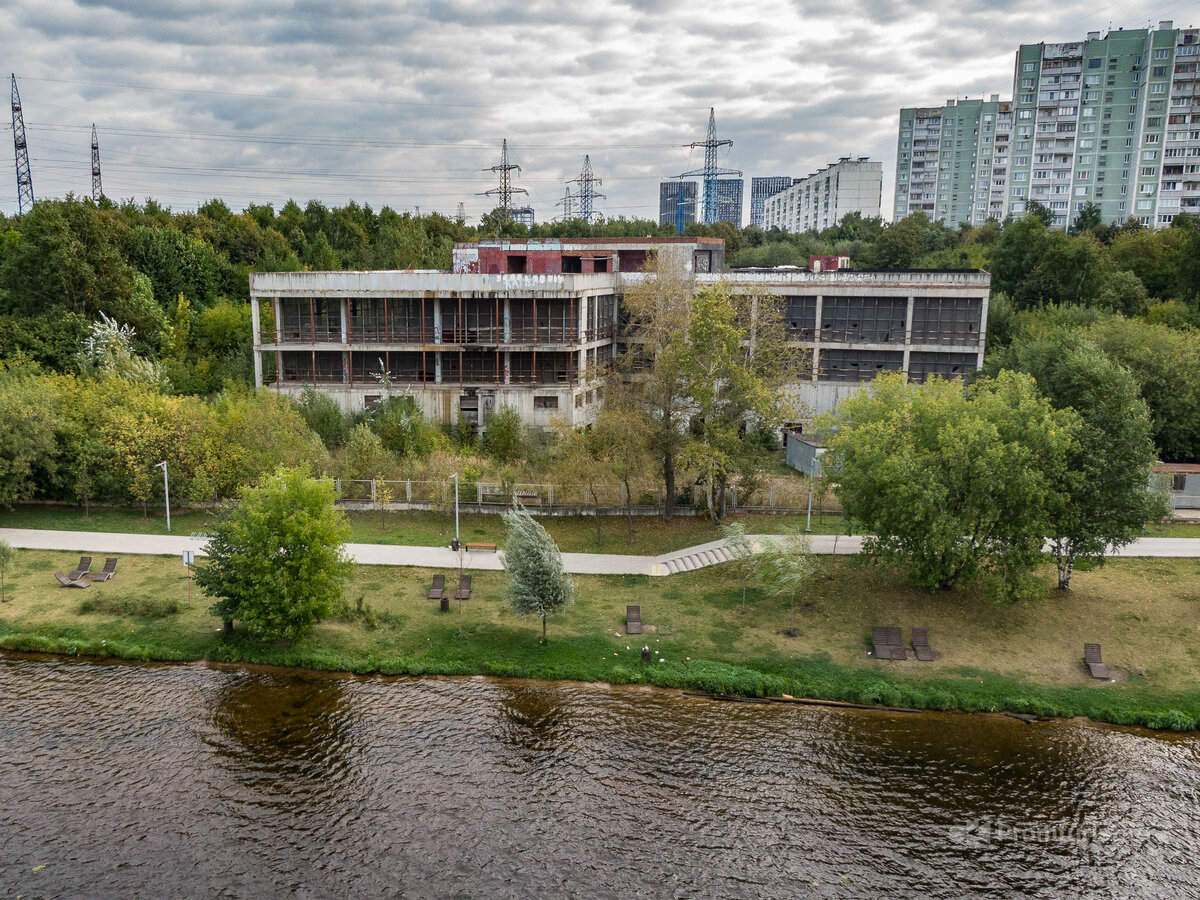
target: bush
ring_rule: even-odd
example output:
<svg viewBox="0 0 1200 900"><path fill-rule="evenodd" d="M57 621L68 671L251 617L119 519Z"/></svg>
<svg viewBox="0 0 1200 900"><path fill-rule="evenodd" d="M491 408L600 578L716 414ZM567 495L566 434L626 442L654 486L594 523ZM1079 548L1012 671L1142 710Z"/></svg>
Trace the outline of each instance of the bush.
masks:
<svg viewBox="0 0 1200 900"><path fill-rule="evenodd" d="M482 450L501 463L512 462L523 457L526 451L526 439L518 411L511 406L503 406L488 416L482 442Z"/></svg>
<svg viewBox="0 0 1200 900"><path fill-rule="evenodd" d="M149 618L163 618L178 613L180 609L178 601L173 599L129 596L120 594L111 594L100 593L83 598L79 604L77 612L82 615L92 613Z"/></svg>

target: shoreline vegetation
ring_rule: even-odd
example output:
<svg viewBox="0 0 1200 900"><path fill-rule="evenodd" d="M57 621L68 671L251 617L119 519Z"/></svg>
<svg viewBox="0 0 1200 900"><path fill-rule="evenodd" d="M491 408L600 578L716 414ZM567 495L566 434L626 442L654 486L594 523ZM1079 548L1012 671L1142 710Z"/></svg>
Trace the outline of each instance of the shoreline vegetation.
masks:
<svg viewBox="0 0 1200 900"><path fill-rule="evenodd" d="M751 587L743 612L741 579L730 565L653 580L643 576L577 576L578 602L549 620L549 644L539 645L540 624L516 618L504 600L505 576L499 572L474 572L474 597L444 614L425 596L434 571L413 568L355 567L339 613L293 644L259 642L240 630L227 636L195 584L188 600L185 570L176 557L123 556L118 577L83 591L59 588L50 573L74 562L63 552L22 550L8 577L8 602L0 606L0 650L87 657L170 662L206 661L276 666L361 675L474 675L644 685L721 695L807 699L886 707L1071 717L1181 731L1200 728L1200 690L1194 682L1200 655L1194 641L1200 610L1200 565L1195 560L1121 559L1079 574L1071 592L1055 592L1049 563L1044 597L1027 603L997 604L975 589L930 594L907 584L896 574L851 558L829 560L808 589L794 638L787 635L787 605ZM933 663L880 661L868 656L871 626L890 625L927 627L937 657ZM1100 641L1117 677L1112 683L1090 680L1081 662L1084 641ZM646 634L624 635L625 605L640 604ZM651 662L641 660L642 644L651 648Z"/></svg>

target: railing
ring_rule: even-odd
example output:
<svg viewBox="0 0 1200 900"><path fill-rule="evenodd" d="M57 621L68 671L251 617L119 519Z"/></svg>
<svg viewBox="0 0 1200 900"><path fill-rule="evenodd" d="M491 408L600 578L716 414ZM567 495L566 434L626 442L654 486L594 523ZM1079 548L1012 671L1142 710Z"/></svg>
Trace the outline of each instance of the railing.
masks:
<svg viewBox="0 0 1200 900"><path fill-rule="evenodd" d="M458 504L472 511L500 512L514 505L514 500L534 513L576 513L585 511L608 515L624 515L627 506L625 486L619 483L588 485L561 483L504 483L482 482L461 482L458 487ZM338 503L348 508L452 510L454 505L454 483L424 480L335 480ZM808 481L798 474L794 480L771 482L747 494L739 485L730 485L726 495L726 513L761 511L799 513L807 509ZM665 494L659 487L635 484L632 507L639 515L660 513L665 507ZM685 514L701 514L706 510L707 500L703 485L685 487L676 498L675 509ZM818 489L814 494L813 512L821 514L841 511L830 491Z"/></svg>
<svg viewBox="0 0 1200 900"><path fill-rule="evenodd" d="M348 340L343 342L341 328L300 326L262 330L260 340L262 345L329 343L347 344L420 345L484 345L492 347L508 344L545 344L572 345L615 337L615 324L584 330L582 340L576 325L512 327L506 342L504 329L498 326L447 328L442 331L439 342L435 331L429 328L396 329L379 327L363 328L352 325L348 332Z"/></svg>

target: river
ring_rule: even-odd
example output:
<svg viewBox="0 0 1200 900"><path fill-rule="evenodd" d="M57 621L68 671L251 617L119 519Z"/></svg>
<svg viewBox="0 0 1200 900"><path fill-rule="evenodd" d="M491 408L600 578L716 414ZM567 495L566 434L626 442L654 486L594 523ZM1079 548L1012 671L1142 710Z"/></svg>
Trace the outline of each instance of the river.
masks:
<svg viewBox="0 0 1200 900"><path fill-rule="evenodd" d="M349 678L234 668L99 663L0 656L0 896L29 898L290 897L877 897L882 891L897 896L1183 897L1200 895L1200 738L1062 721L1027 724L1006 717L889 713L783 705L721 703L644 689L483 679Z"/></svg>

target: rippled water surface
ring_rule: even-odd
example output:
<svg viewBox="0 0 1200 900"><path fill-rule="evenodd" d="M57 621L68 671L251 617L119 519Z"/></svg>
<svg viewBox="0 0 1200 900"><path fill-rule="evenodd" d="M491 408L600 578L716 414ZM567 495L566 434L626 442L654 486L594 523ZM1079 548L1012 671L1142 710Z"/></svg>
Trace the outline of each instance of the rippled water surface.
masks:
<svg viewBox="0 0 1200 900"><path fill-rule="evenodd" d="M1200 740L1058 722L1029 726L1007 718L888 714L778 705L724 704L641 690L489 680L344 679L236 670L0 658L0 897L264 897L481 896L876 897L884 890L895 896L1198 896L1200 888Z"/></svg>

